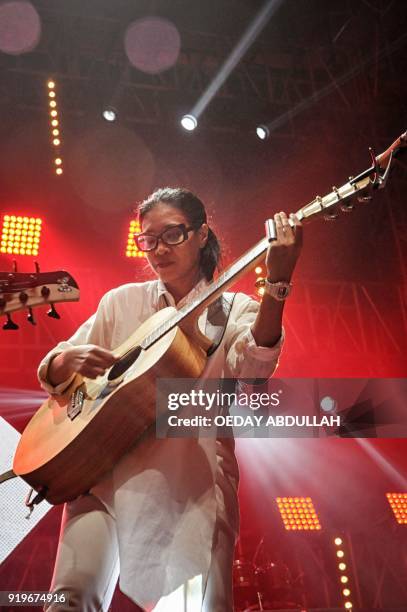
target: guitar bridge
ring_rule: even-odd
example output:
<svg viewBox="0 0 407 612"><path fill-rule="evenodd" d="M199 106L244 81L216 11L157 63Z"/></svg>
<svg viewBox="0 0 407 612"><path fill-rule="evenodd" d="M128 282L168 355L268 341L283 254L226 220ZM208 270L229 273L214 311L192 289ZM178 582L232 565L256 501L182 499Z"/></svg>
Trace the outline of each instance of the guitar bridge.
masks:
<svg viewBox="0 0 407 612"><path fill-rule="evenodd" d="M69 407L68 406L67 415L72 422L81 412L84 405L83 404L86 398L86 394L84 389L84 385L79 386L71 396Z"/></svg>

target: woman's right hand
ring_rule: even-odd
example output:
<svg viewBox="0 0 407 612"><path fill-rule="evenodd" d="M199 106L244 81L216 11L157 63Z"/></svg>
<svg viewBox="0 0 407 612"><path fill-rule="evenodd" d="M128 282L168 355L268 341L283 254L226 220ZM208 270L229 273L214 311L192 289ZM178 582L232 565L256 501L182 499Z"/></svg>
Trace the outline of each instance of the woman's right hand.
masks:
<svg viewBox="0 0 407 612"><path fill-rule="evenodd" d="M111 351L95 345L89 344L72 347L66 350L55 357L51 362L48 369L48 379L51 384L55 386L65 381L74 373L78 373L88 378L94 379L102 374L118 360Z"/></svg>

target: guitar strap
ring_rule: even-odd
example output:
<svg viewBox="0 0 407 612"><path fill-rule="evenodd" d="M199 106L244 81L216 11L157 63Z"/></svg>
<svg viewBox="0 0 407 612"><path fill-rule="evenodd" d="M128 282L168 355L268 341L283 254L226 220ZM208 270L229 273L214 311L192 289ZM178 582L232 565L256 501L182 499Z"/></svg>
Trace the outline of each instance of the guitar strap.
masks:
<svg viewBox="0 0 407 612"><path fill-rule="evenodd" d="M213 342L207 353L208 358L213 354L220 344L223 338L229 318L235 297L235 293L224 293L211 304L209 305L205 330L205 335ZM166 306L170 306L164 293L163 297Z"/></svg>
<svg viewBox="0 0 407 612"><path fill-rule="evenodd" d="M207 320L205 330L205 335L213 341L213 343L207 352L208 357L212 355L219 346L224 336L235 297L235 293L224 293L208 307Z"/></svg>

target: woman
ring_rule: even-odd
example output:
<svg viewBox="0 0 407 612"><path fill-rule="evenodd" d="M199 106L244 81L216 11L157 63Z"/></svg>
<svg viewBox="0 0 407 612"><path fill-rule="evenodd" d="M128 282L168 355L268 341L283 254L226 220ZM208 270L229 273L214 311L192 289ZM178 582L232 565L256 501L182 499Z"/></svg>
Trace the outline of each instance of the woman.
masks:
<svg viewBox="0 0 407 612"><path fill-rule="evenodd" d="M213 439L156 439L154 431L148 431L141 441L90 492L65 506L52 586L53 591L68 591L70 607L54 604L48 609L107 610L120 572L120 588L138 605L147 609L161 598L159 610L165 610L166 596L190 579L199 577L202 594L202 609L206 612L232 612L232 567L235 538L238 530L237 491L238 473L233 444ZM204 206L196 196L187 190L166 188L156 191L140 205L139 211L142 233L137 240L159 280L124 285L109 292L102 298L97 311L67 342L62 342L45 357L38 370L42 386L52 394L62 393L78 374L92 379L102 374L116 361L112 351L155 311L168 305L180 307L196 296L212 278L219 262L220 248L217 238L208 225ZM202 378L269 378L275 369L282 344L282 317L284 301L301 246L301 227L294 216L292 226L284 212L274 215L278 238L271 243L266 259L268 282L261 305L242 294L236 294L220 346L208 359ZM214 328L205 311L199 318L199 329L210 336Z"/></svg>

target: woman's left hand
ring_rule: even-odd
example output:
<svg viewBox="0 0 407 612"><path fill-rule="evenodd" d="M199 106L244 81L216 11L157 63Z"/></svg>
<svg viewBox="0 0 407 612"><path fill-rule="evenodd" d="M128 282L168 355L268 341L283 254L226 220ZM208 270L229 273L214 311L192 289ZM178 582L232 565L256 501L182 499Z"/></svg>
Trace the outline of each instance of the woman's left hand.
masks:
<svg viewBox="0 0 407 612"><path fill-rule="evenodd" d="M294 227L290 226L289 219L284 211L274 215L274 219L276 227L277 239L272 241L269 246L266 257L267 276L268 282L290 281L298 258L302 247L302 224L298 220L294 214L289 215L294 223Z"/></svg>

